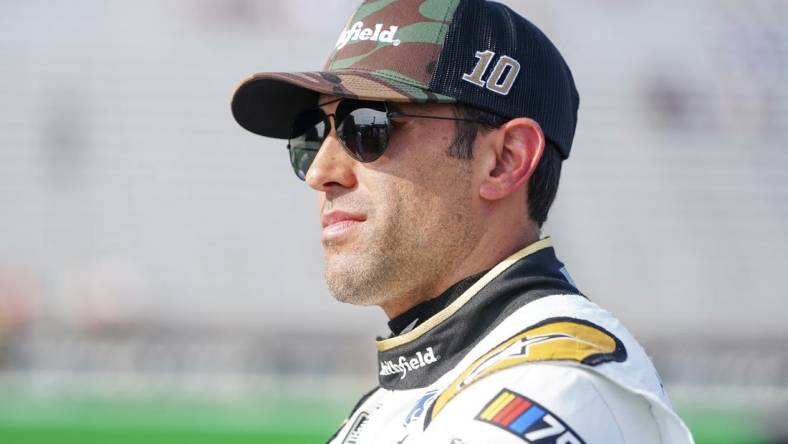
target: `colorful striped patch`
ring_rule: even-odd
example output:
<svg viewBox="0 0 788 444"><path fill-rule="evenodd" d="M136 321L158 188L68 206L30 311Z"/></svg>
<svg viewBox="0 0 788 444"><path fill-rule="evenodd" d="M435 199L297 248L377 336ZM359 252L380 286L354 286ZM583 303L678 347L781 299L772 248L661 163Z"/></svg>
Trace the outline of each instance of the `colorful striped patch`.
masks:
<svg viewBox="0 0 788 444"><path fill-rule="evenodd" d="M568 426L544 407L522 395L516 393L507 389L503 389L482 409L475 419L497 426L523 439L526 443L539 444L586 444L583 440Z"/></svg>

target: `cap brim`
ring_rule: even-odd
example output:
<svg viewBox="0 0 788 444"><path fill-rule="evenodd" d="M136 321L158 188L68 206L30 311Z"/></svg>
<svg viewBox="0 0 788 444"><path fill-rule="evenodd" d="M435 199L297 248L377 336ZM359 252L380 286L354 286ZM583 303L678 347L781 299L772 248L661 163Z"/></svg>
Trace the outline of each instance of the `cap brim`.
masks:
<svg viewBox="0 0 788 444"><path fill-rule="evenodd" d="M306 110L317 106L317 101L320 94L363 100L398 102L416 102L453 103L457 101L453 98L435 93L386 73L349 70L340 71L289 73L259 73L242 82L235 91L231 104L233 116L242 127L252 132L263 136L284 139L290 136L292 123L297 115Z"/></svg>

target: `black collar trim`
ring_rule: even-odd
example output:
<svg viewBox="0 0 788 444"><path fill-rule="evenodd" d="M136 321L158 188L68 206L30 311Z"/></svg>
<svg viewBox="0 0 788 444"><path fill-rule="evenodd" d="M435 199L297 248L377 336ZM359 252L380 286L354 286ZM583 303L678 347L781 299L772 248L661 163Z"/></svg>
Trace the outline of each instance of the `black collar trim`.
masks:
<svg viewBox="0 0 788 444"><path fill-rule="evenodd" d="M455 284L445 291L439 296L421 303L415 306L389 321L388 325L392 333L391 337L404 334L414 329L444 309L466 291L484 275L489 271L485 271L464 279Z"/></svg>

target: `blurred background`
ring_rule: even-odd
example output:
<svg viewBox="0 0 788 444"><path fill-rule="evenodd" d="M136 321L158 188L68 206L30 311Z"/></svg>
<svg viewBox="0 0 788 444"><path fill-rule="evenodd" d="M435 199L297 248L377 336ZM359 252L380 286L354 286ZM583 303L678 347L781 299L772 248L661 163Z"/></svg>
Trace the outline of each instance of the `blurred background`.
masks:
<svg viewBox="0 0 788 444"><path fill-rule="evenodd" d="M0 1L0 439L1 443L322 443L345 417L360 394L376 384L374 336L387 334L384 314L377 309L352 307L336 303L324 288L316 197L292 174L283 142L256 137L234 124L228 104L235 85L252 72L320 68L356 2L349 0ZM621 1L617 0L511 0L506 3L539 25L556 43L573 69L581 96L580 120L572 157L565 165L561 189L545 231L584 292L623 320L651 353L676 406L701 443L788 443L788 334L784 278L788 260L788 3L784 0Z"/></svg>

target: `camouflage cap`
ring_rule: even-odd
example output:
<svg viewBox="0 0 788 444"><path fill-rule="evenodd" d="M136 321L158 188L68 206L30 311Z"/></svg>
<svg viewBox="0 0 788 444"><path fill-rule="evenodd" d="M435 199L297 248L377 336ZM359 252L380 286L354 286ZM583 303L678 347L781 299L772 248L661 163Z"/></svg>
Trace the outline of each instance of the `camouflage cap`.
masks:
<svg viewBox="0 0 788 444"><path fill-rule="evenodd" d="M483 0L365 0L353 14L340 35L322 71L293 73L258 73L242 82L232 98L232 112L238 123L251 132L270 137L289 138L294 117L305 110L316 107L319 94L366 100L399 102L463 103L507 117L529 117L539 122L547 138L556 144L564 158L568 157L576 125L578 98L571 72L558 51L544 34L532 24L503 5Z"/></svg>

